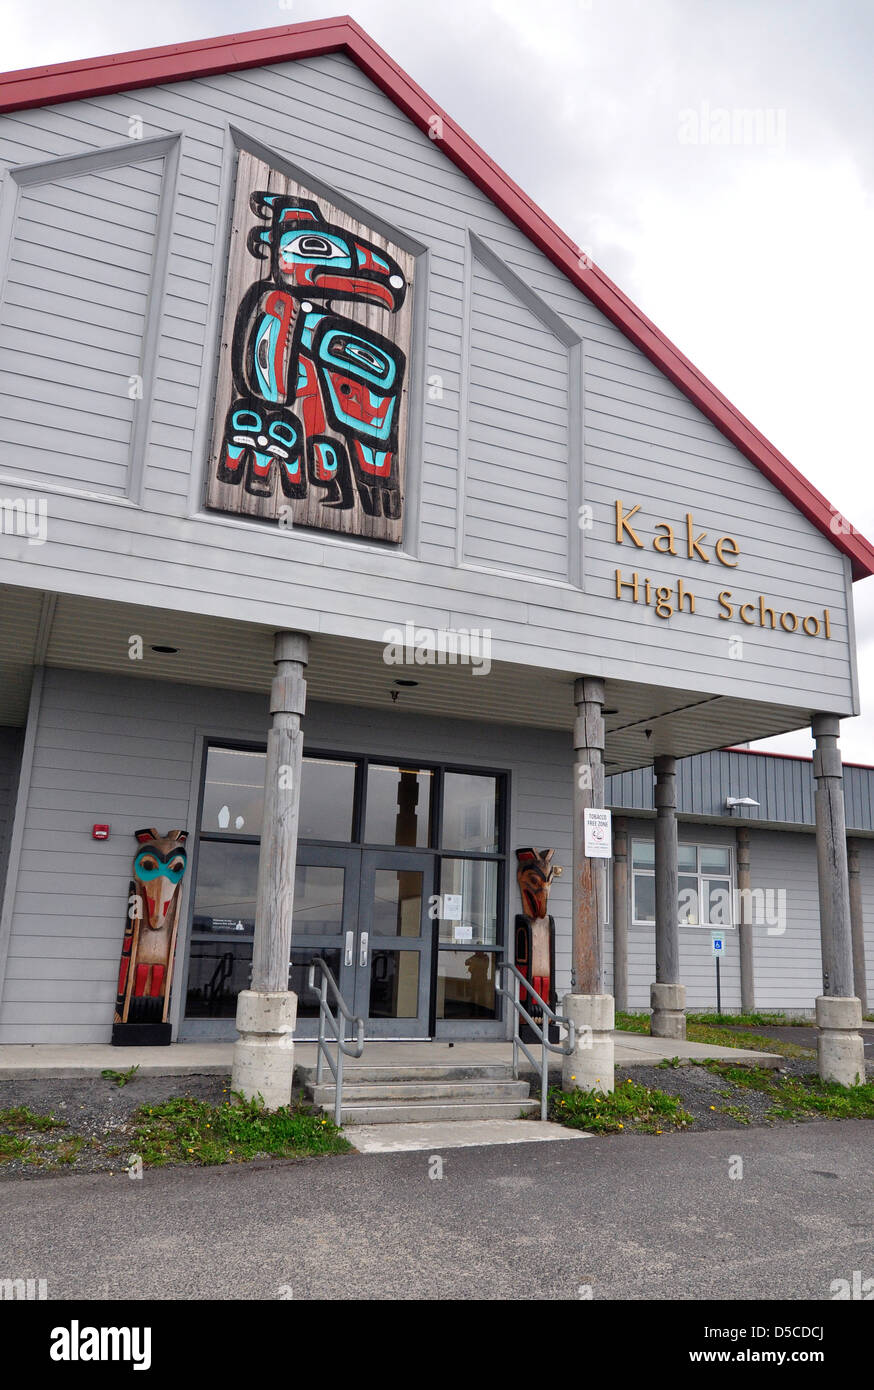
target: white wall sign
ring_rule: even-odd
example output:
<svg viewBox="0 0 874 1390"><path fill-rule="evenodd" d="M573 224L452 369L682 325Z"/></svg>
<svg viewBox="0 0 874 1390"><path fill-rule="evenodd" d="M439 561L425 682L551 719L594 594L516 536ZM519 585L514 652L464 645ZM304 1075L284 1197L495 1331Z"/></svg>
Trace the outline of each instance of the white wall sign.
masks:
<svg viewBox="0 0 874 1390"><path fill-rule="evenodd" d="M609 810L586 808L584 812L584 849L586 857L610 858L612 851L612 835L611 814Z"/></svg>
<svg viewBox="0 0 874 1390"><path fill-rule="evenodd" d="M462 917L462 894L443 894L443 911L442 916L445 921L460 921Z"/></svg>

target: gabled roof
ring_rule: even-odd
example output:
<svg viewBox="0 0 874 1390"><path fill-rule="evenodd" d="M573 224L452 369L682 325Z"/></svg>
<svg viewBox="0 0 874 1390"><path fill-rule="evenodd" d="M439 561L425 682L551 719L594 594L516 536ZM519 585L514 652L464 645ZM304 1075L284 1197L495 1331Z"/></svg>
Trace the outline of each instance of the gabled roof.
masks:
<svg viewBox="0 0 874 1390"><path fill-rule="evenodd" d="M434 116L442 118L441 149L628 339L633 342L760 471L851 561L854 580L874 574L874 546L847 523L825 498L731 403L581 251L423 90L348 16L0 74L0 113L191 79L337 52L344 53L420 128L427 132Z"/></svg>

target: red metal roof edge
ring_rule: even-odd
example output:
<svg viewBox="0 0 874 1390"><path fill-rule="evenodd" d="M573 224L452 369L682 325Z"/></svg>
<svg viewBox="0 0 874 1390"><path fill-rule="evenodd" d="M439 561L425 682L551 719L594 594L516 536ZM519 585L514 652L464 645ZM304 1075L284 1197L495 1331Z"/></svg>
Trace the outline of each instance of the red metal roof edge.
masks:
<svg viewBox="0 0 874 1390"><path fill-rule="evenodd" d="M730 746L718 751L724 751L758 757L765 757L812 763L812 755L791 754L773 750L767 750L751 748L742 748ZM874 771L874 764L866 764L842 759L842 767L853 767L863 770Z"/></svg>
<svg viewBox="0 0 874 1390"><path fill-rule="evenodd" d="M874 546L857 530L832 529L844 519L828 501L598 268L590 263L570 239L400 67L348 15L323 20L0 74L0 113L117 92L342 51L419 127L427 132L435 115L442 123L441 149L632 343L636 345L769 480L851 561L854 580L874 574Z"/></svg>

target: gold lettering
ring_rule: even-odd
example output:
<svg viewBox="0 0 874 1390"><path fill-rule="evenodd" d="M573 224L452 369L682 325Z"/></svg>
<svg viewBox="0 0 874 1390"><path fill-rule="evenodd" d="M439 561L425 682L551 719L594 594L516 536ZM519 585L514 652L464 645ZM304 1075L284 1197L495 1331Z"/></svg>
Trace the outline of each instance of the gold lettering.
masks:
<svg viewBox="0 0 874 1390"><path fill-rule="evenodd" d="M625 587L631 588L633 593L633 600L638 602L638 573L634 572L631 580L623 580L621 574L621 570L616 569L615 573L616 581L616 599L622 599L622 589Z"/></svg>
<svg viewBox="0 0 874 1390"><path fill-rule="evenodd" d="M828 609L824 609L823 612L824 624L824 628L826 639L830 639L831 635L830 618L830 613Z"/></svg>
<svg viewBox="0 0 874 1390"><path fill-rule="evenodd" d="M732 595L732 591L725 590L720 592L718 596L718 601L721 609L726 610L719 613L720 620L728 620L732 618L734 610L733 605L728 602Z"/></svg>
<svg viewBox="0 0 874 1390"><path fill-rule="evenodd" d="M652 586L649 577L645 577L645 603L649 605L652 601Z"/></svg>
<svg viewBox="0 0 874 1390"><path fill-rule="evenodd" d="M652 544L653 548L662 553L674 555L677 554L674 542L674 532L672 527L666 523L658 523L654 529L664 532L665 534L654 537Z"/></svg>
<svg viewBox="0 0 874 1390"><path fill-rule="evenodd" d="M644 544L629 524L630 520L640 509L640 504L635 505L625 514L622 501L618 498L615 503L616 513L616 543L621 544L623 540L623 533L627 533L633 544L640 548L644 548Z"/></svg>
<svg viewBox="0 0 874 1390"><path fill-rule="evenodd" d="M751 603L743 603L739 609L739 616L742 622L748 625L753 625L753 618L745 616L745 610L753 611L754 605Z"/></svg>
<svg viewBox="0 0 874 1390"><path fill-rule="evenodd" d="M668 586L659 586L656 591L656 598L655 609L657 616L666 619L673 615L674 610L669 601L672 595L672 589Z"/></svg>
<svg viewBox="0 0 874 1390"><path fill-rule="evenodd" d="M770 616L770 626L773 631L776 624L775 614L773 609L765 606L764 597L760 595L759 600L759 625L765 627L765 612Z"/></svg>
<svg viewBox="0 0 874 1390"><path fill-rule="evenodd" d="M819 636L820 630L820 624L818 618L814 615L808 615L803 620L802 624L804 632L808 635L815 637ZM808 627L809 622L815 625L812 632Z"/></svg>
<svg viewBox="0 0 874 1390"><path fill-rule="evenodd" d="M696 556L706 563L710 563L710 558L701 548L701 544L706 538L706 531L701 533L697 538L693 538L693 516L691 512L685 514L687 537L687 555L690 559Z"/></svg>
<svg viewBox="0 0 874 1390"><path fill-rule="evenodd" d="M695 596L691 591L687 591L684 586L683 579L678 579L677 602L677 607L678 611L682 611L685 598L689 600L689 613L695 613Z"/></svg>
<svg viewBox="0 0 874 1390"><path fill-rule="evenodd" d="M740 554L738 543L731 536L723 536L718 539L715 545L715 553L718 560L724 565L728 567L737 567L737 558L733 563L725 558L723 551L730 548L730 553L736 557Z"/></svg>
<svg viewBox="0 0 874 1390"><path fill-rule="evenodd" d="M796 632L798 625L798 617L793 611L786 611L780 615L780 623L782 628L788 632ZM789 628L785 620L790 617L793 621L793 625Z"/></svg>

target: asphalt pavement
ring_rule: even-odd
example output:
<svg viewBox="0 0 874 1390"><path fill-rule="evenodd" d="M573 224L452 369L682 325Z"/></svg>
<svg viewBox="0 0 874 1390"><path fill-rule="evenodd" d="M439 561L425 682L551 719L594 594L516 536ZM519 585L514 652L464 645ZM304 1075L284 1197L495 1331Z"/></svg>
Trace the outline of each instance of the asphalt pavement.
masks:
<svg viewBox="0 0 874 1390"><path fill-rule="evenodd" d="M49 1299L580 1299L830 1299L833 1280L874 1277L874 1124L866 1119L717 1132L671 1134L393 1154L353 1154L317 1160L147 1171L142 1181L103 1173L0 1183L0 1278L45 1278Z"/></svg>

